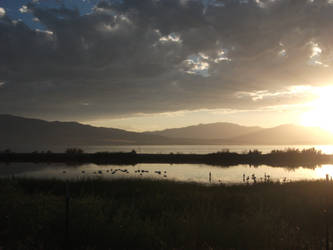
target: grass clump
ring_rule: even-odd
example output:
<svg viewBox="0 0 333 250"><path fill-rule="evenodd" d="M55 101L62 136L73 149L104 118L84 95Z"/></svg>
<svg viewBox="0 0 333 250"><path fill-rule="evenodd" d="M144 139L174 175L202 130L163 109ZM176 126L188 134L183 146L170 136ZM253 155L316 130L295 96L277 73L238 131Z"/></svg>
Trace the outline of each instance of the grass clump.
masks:
<svg viewBox="0 0 333 250"><path fill-rule="evenodd" d="M70 202L69 241L65 243L65 182L57 180L0 179L0 247L7 249L62 249L65 245L71 249L242 249L320 249L324 246L326 225L333 225L332 215L333 205L333 184L327 184L321 181L280 184L274 183L265 183L247 186L243 185L229 186L218 185L208 186L191 183L178 183L167 181L139 180L82 180L69 183L71 198Z"/></svg>

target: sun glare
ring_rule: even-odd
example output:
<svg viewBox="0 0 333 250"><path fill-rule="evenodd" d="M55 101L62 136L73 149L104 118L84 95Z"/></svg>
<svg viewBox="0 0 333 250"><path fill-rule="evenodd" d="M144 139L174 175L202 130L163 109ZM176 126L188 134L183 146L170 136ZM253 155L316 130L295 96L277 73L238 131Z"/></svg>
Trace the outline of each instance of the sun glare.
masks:
<svg viewBox="0 0 333 250"><path fill-rule="evenodd" d="M315 94L319 97L310 104L311 107L310 110L304 113L301 117L300 123L305 126L313 126L320 127L333 133L333 116L332 112L333 108L333 86L328 86L320 88L315 90Z"/></svg>
<svg viewBox="0 0 333 250"><path fill-rule="evenodd" d="M329 176L329 177L333 177L333 166L331 165L322 165L321 167L315 168L314 173L315 171L315 176L313 177L322 178L326 178L326 174L330 175Z"/></svg>

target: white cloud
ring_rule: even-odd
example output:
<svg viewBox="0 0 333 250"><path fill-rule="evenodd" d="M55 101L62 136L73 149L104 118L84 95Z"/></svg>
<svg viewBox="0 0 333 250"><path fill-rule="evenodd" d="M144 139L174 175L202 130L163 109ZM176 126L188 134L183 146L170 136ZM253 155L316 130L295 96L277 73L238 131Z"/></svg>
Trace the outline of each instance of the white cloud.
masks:
<svg viewBox="0 0 333 250"><path fill-rule="evenodd" d="M299 86L291 86L285 89L278 91L258 90L259 91L247 92L243 91L236 93L236 97L239 98L249 97L254 101L258 101L269 98L273 98L278 97L278 98L285 97L289 97L297 95L310 95L314 93L317 88L305 85L301 85Z"/></svg>
<svg viewBox="0 0 333 250"><path fill-rule="evenodd" d="M188 74L199 75L206 77L208 77L210 76L208 71L210 66L208 62L202 59L202 57L198 56L193 56L188 59L187 58L184 62L187 67L188 68L184 71Z"/></svg>
<svg viewBox="0 0 333 250"><path fill-rule="evenodd" d="M308 60L309 65L315 66L330 67L327 64L323 63L320 59L322 53L322 49L319 46L319 44L311 41L309 44L312 48L312 54L310 55L309 62Z"/></svg>
<svg viewBox="0 0 333 250"><path fill-rule="evenodd" d="M4 8L0 7L0 17L1 17L5 16L6 12Z"/></svg>
<svg viewBox="0 0 333 250"><path fill-rule="evenodd" d="M93 10L93 12L100 14L110 15L111 16L115 16L116 14L116 12L112 9L105 8L99 7L94 7Z"/></svg>
<svg viewBox="0 0 333 250"><path fill-rule="evenodd" d="M19 10L21 13L28 13L29 11L28 7L26 5L22 5L21 9L20 7Z"/></svg>
<svg viewBox="0 0 333 250"><path fill-rule="evenodd" d="M200 51L197 55L193 55L189 56L186 60L183 61L184 67L185 67L184 72L188 74L196 75L200 75L204 77L209 77L210 75L208 71L210 66L209 62L209 56L201 52Z"/></svg>
<svg viewBox="0 0 333 250"><path fill-rule="evenodd" d="M101 31L109 31L107 32L116 31L119 27L119 25L117 24L113 25L109 24L102 24L100 28Z"/></svg>
<svg viewBox="0 0 333 250"><path fill-rule="evenodd" d="M264 8L265 7L265 3L259 0L255 0L255 1L258 5L259 7Z"/></svg>
<svg viewBox="0 0 333 250"><path fill-rule="evenodd" d="M310 57L312 58L320 56L321 52L322 54L322 50L319 46L318 43L311 42L310 44L312 45L312 53Z"/></svg>
<svg viewBox="0 0 333 250"><path fill-rule="evenodd" d="M227 54L225 50L222 49L217 51L217 56L214 60L215 63L218 63L222 61L231 61L231 59L227 57L227 55L225 54Z"/></svg>
<svg viewBox="0 0 333 250"><path fill-rule="evenodd" d="M278 55L283 57L286 56L287 56L287 52L286 49L283 49L279 51Z"/></svg>
<svg viewBox="0 0 333 250"><path fill-rule="evenodd" d="M267 8L265 7L269 6L270 3L274 3L276 1L274 0L265 0L267 1L263 0L255 0L256 4L261 8Z"/></svg>
<svg viewBox="0 0 333 250"><path fill-rule="evenodd" d="M180 0L180 4L184 6L186 6L188 4L189 0Z"/></svg>
<svg viewBox="0 0 333 250"><path fill-rule="evenodd" d="M161 37L159 40L159 41L164 42L173 42L180 43L181 41L180 36L174 33L170 33L169 35Z"/></svg>
<svg viewBox="0 0 333 250"><path fill-rule="evenodd" d="M35 29L35 31L39 33L43 33L49 36L51 36L55 33L54 32L49 30L45 30Z"/></svg>

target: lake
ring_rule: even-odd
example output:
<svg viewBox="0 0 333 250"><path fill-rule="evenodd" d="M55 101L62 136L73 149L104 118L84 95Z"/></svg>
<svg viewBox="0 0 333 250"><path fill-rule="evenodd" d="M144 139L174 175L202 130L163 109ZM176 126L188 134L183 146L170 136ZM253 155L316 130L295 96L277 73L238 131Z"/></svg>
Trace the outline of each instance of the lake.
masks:
<svg viewBox="0 0 333 250"><path fill-rule="evenodd" d="M211 173L213 183L221 183L230 184L243 182L243 174L245 174L245 178L249 176L249 181L254 182L251 178L254 173L258 182L263 179L269 175L271 180L278 181L284 181L313 180L325 178L326 173L333 177L333 165L324 165L318 166L314 169L301 167L292 169L285 167L274 167L263 165L256 167L248 165L241 165L226 167L218 167L209 165L201 164L138 164L134 166L114 165L106 165L86 164L78 166L69 166L65 164L56 164L12 163L8 165L0 163L0 177L14 176L21 177L44 178L76 179L81 178L104 178L108 179L121 178L144 178L165 179L178 181L191 182L209 183L209 173ZM228 149L232 152L241 153L256 149L264 153L268 153L274 149L281 149L292 148L305 149L313 147L327 154L333 154L333 145L227 145L127 145L125 146L95 146L81 147L86 152L91 153L104 151L115 152L129 152L134 150L138 153L186 153L205 154ZM53 152L63 152L65 148L53 148Z"/></svg>
<svg viewBox="0 0 333 250"><path fill-rule="evenodd" d="M174 153L181 153L188 154L192 153L197 154L204 154L221 151L222 150L229 150L233 152L241 153L256 149L264 153L268 153L275 149L279 149L283 150L289 148L307 149L313 147L327 154L333 154L333 145L125 145L123 146L87 146L82 148L85 152L90 153L106 151L111 152L129 152L134 150L138 153L167 153L165 154ZM63 152L64 150L59 151Z"/></svg>
<svg viewBox="0 0 333 250"><path fill-rule="evenodd" d="M174 153L182 153L187 154L191 153L198 154L205 154L219 151L228 149L232 152L242 153L251 150L257 149L263 153L268 153L275 149L284 150L282 149L292 148L305 149L313 147L321 151L326 154L333 154L333 145L129 145L115 146L113 145L107 146L80 146L85 152L90 153L101 152L105 151L112 152L129 152L134 150L138 153L167 153L165 154ZM65 151L67 147L52 146L54 147L40 148L12 148L16 152L31 152L35 150L43 151L49 150L60 153Z"/></svg>
<svg viewBox="0 0 333 250"><path fill-rule="evenodd" d="M289 169L284 167L274 167L263 165L256 167L248 165L240 165L228 167L219 167L202 164L153 164L121 165L107 165L85 164L77 166L69 166L64 164L22 163L14 163L8 164L0 163L0 177L5 177L14 176L18 177L41 178L75 179L90 178L103 178L107 179L124 178L142 178L163 179L187 182L209 183L209 173L211 173L212 183L221 183L228 184L243 183L243 175L249 178L249 182L253 183L252 176L254 174L258 182L269 175L271 180L276 181L288 181L311 180L324 179L327 173L333 177L333 165L322 165L313 169L301 167L293 169Z"/></svg>

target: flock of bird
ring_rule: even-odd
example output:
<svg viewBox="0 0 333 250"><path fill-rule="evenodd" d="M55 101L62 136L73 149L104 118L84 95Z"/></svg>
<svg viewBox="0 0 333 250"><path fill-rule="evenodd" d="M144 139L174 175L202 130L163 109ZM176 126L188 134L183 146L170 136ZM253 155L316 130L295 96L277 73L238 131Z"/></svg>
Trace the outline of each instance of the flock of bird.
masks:
<svg viewBox="0 0 333 250"><path fill-rule="evenodd" d="M104 173L109 173L113 175L119 173L117 172L128 174L130 174L129 170L125 169L121 169L119 168L117 169L109 169L102 171L104 170L100 170L92 172L94 175L98 174L102 175ZM134 170L134 173L139 175L142 176L144 175L142 174L150 173L150 171L148 170L143 170L137 169L139 170ZM167 176L167 171L165 171L155 170L157 171L151 172L164 177L165 179ZM81 174L85 174L86 172L87 171L83 170L82 169ZM65 174L68 172L65 170L63 170L62 173Z"/></svg>
<svg viewBox="0 0 333 250"><path fill-rule="evenodd" d="M103 171L103 170L94 171L93 174L97 174L101 175L104 173L109 173L113 175L118 173L118 172L126 174L130 174L129 170L125 169L121 169L120 168L116 169L108 169ZM153 173L163 177L166 178L167 176L167 171L156 170L156 171L143 170L137 169L138 170L134 170L134 173L139 175L142 176L145 174ZM257 183L257 178L254 173L250 176L246 176L244 173L243 176L243 183L248 183L249 185L250 179L254 182L252 183ZM270 176L265 173L264 178L259 178L258 182L269 182L271 181ZM209 181L211 184L211 173L209 173ZM85 174L86 172L87 171L83 170L82 169L81 174ZM63 170L62 173L65 174L67 173L66 170ZM285 177L283 180L284 184L287 181ZM222 182L219 178L218 182L220 183Z"/></svg>

